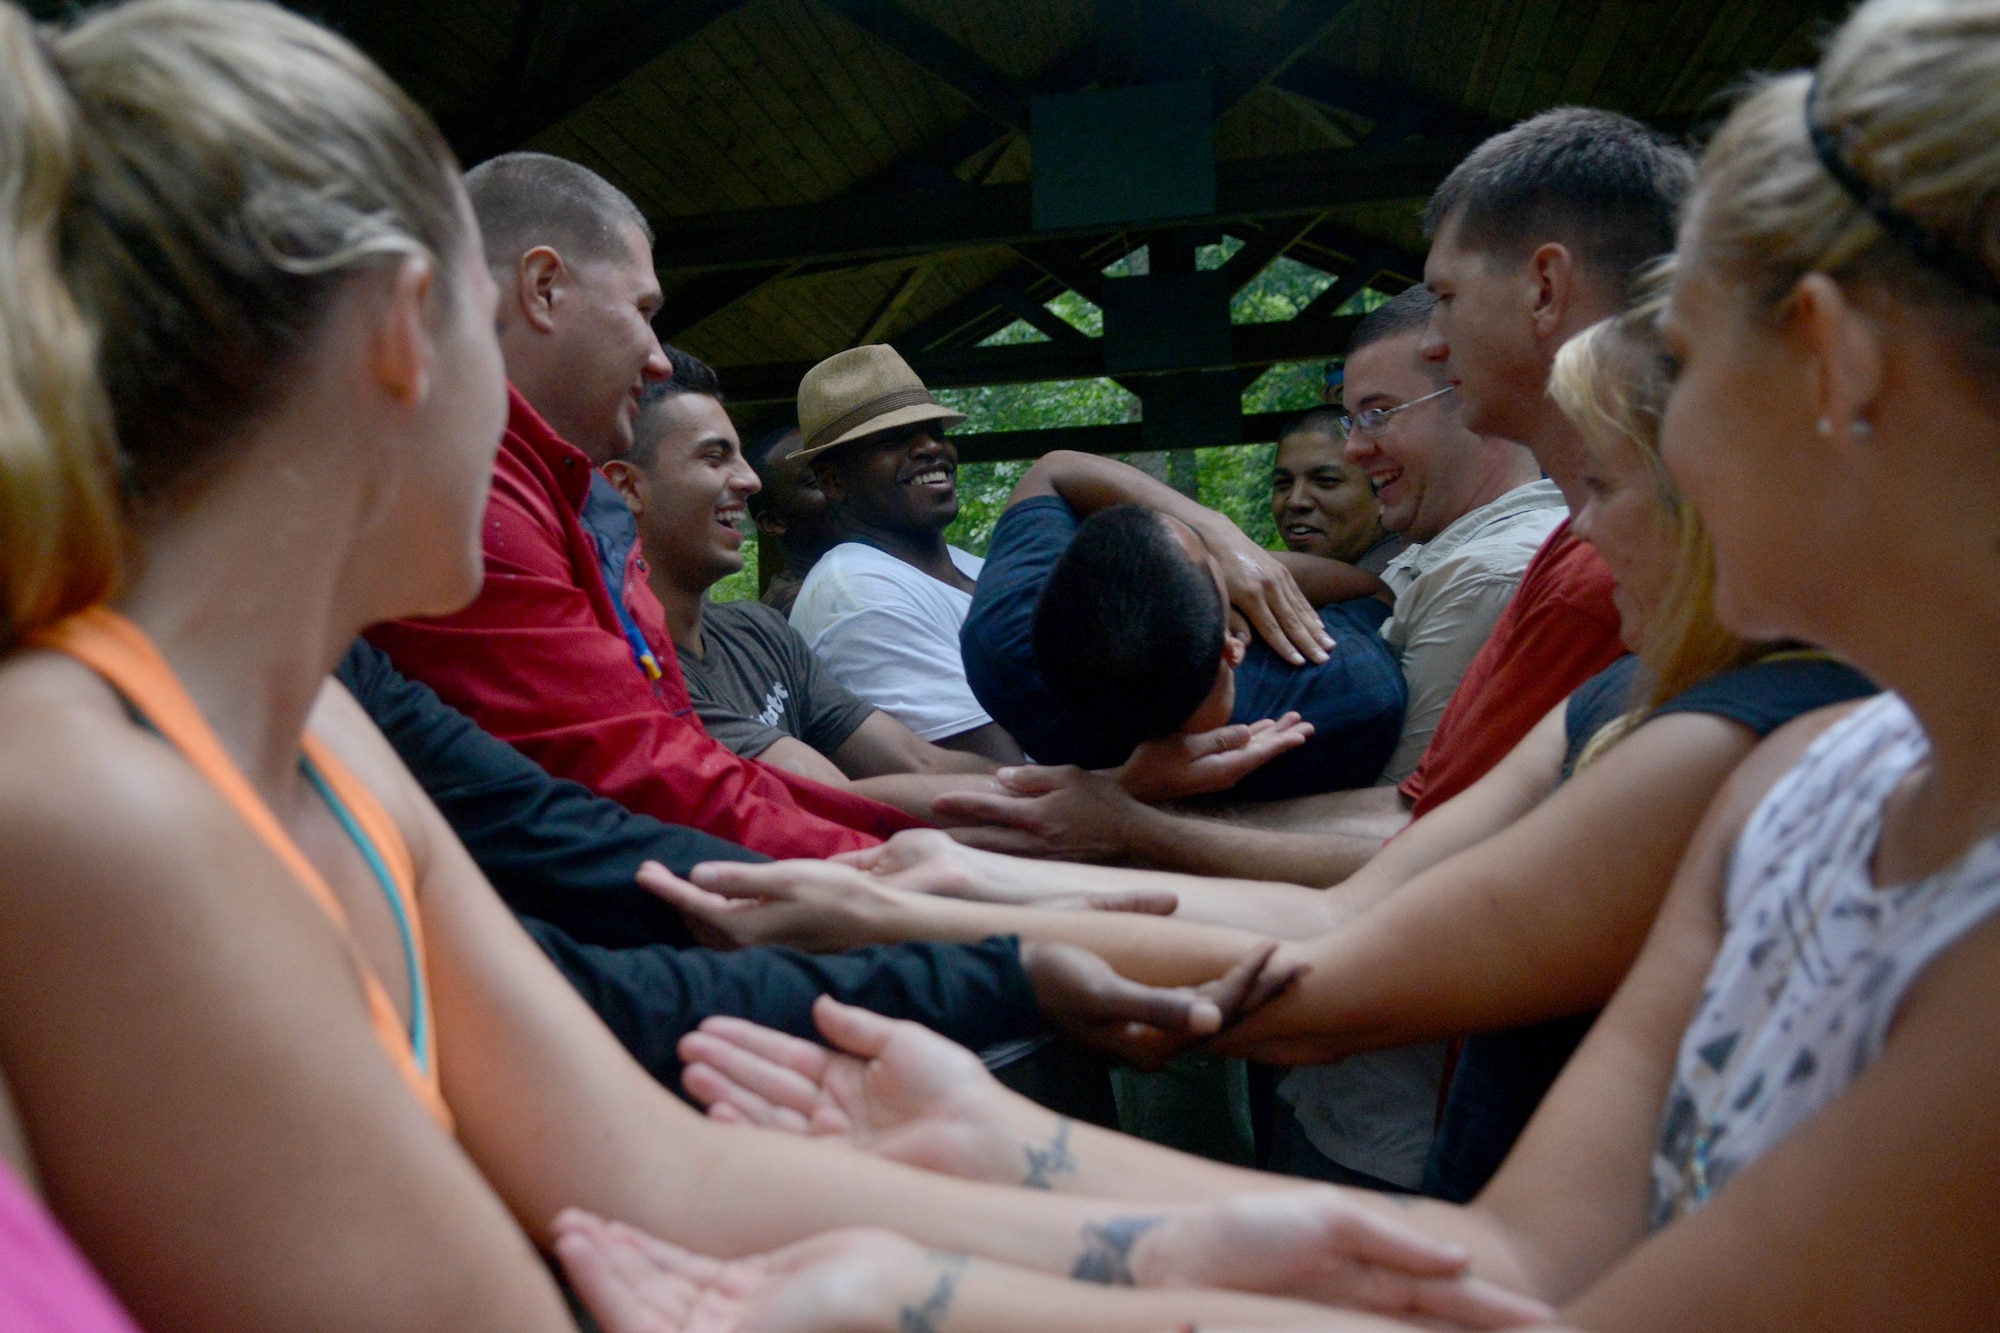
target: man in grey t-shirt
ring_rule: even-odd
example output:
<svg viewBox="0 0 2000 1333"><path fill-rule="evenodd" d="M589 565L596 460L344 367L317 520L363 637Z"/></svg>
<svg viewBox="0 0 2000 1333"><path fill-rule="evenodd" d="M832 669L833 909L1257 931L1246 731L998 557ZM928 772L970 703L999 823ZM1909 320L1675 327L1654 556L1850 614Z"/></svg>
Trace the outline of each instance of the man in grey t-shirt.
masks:
<svg viewBox="0 0 2000 1333"><path fill-rule="evenodd" d="M604 471L631 508L649 586L659 599L697 714L711 735L737 753L834 785L898 774L984 774L993 764L979 756L930 745L898 720L862 701L837 682L780 614L758 603L709 603L705 593L715 582L741 569L746 500L760 486L742 451L713 370L677 348L667 348L673 378L649 389L634 427L634 445L627 457L607 463ZM908 804L886 790L881 798Z"/></svg>
<svg viewBox="0 0 2000 1333"><path fill-rule="evenodd" d="M711 735L738 754L756 758L787 737L837 761L838 752L877 709L852 694L833 678L779 611L760 602L705 603L701 617L702 655L682 650L679 661L698 715Z"/></svg>

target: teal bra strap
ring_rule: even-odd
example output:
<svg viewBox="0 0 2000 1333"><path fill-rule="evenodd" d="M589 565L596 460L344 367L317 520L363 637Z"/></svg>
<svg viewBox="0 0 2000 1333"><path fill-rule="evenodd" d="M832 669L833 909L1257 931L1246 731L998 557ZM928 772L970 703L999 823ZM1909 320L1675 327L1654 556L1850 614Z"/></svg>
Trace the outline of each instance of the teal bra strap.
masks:
<svg viewBox="0 0 2000 1333"><path fill-rule="evenodd" d="M429 1073L428 1031L426 1026L427 1002L425 982L412 928L393 877L375 846L310 759L302 756L300 768L328 805L348 835L361 852L390 906L403 946L410 987L412 1009L410 1039L414 1058L420 1072Z"/></svg>

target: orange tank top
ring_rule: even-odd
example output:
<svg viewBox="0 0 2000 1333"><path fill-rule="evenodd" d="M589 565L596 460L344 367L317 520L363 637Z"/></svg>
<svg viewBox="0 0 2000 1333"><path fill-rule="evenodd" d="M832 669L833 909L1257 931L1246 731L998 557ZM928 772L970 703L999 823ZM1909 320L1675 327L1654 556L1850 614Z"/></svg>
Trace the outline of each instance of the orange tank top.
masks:
<svg viewBox="0 0 2000 1333"><path fill-rule="evenodd" d="M228 754L157 648L136 624L107 608L97 607L75 614L33 636L30 643L74 657L109 682L143 719L187 759L287 867L334 925L362 979L372 1030L389 1060L426 1109L450 1132L454 1124L439 1083L421 931L414 895L414 864L397 827L366 787L309 733L301 737L303 768L353 838L382 885L403 938L410 972L412 1021L406 1029L381 983L353 941L346 914L322 876L306 858Z"/></svg>

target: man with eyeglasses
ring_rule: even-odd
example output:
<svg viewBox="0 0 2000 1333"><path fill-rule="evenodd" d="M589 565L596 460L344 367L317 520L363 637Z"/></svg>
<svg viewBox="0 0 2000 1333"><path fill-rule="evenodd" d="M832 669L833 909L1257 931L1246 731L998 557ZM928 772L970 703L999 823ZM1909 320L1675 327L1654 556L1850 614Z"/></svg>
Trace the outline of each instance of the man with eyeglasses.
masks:
<svg viewBox="0 0 2000 1333"><path fill-rule="evenodd" d="M1410 692L1401 737L1383 776L1399 783L1417 767L1453 694L1517 588L1532 557L1565 515L1563 497L1553 482L1544 480L1531 452L1510 440L1476 434L1464 427L1454 387L1420 349L1436 300L1424 287L1413 287L1369 314L1357 329L1348 354L1344 380L1345 460L1366 472L1382 504L1384 529L1402 534L1406 545L1381 572L1396 607L1380 634L1397 655Z"/></svg>

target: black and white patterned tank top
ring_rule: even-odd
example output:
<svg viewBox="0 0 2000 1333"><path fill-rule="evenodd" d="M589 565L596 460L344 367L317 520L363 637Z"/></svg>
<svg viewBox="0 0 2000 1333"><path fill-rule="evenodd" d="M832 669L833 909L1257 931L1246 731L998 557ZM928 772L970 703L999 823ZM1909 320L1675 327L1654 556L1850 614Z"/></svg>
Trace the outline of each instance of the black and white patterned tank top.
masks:
<svg viewBox="0 0 2000 1333"><path fill-rule="evenodd" d="M1724 907L1725 935L1680 1050L1653 1160L1653 1226L1693 1210L1848 1087L1878 1056L1904 994L1929 963L2000 907L2000 833L1980 841L1951 867L1912 883L1877 889L1871 870L1887 800L1905 776L1929 755L1929 740L1902 699L1885 693L1827 731L1767 796L1745 827L1729 866Z"/></svg>

